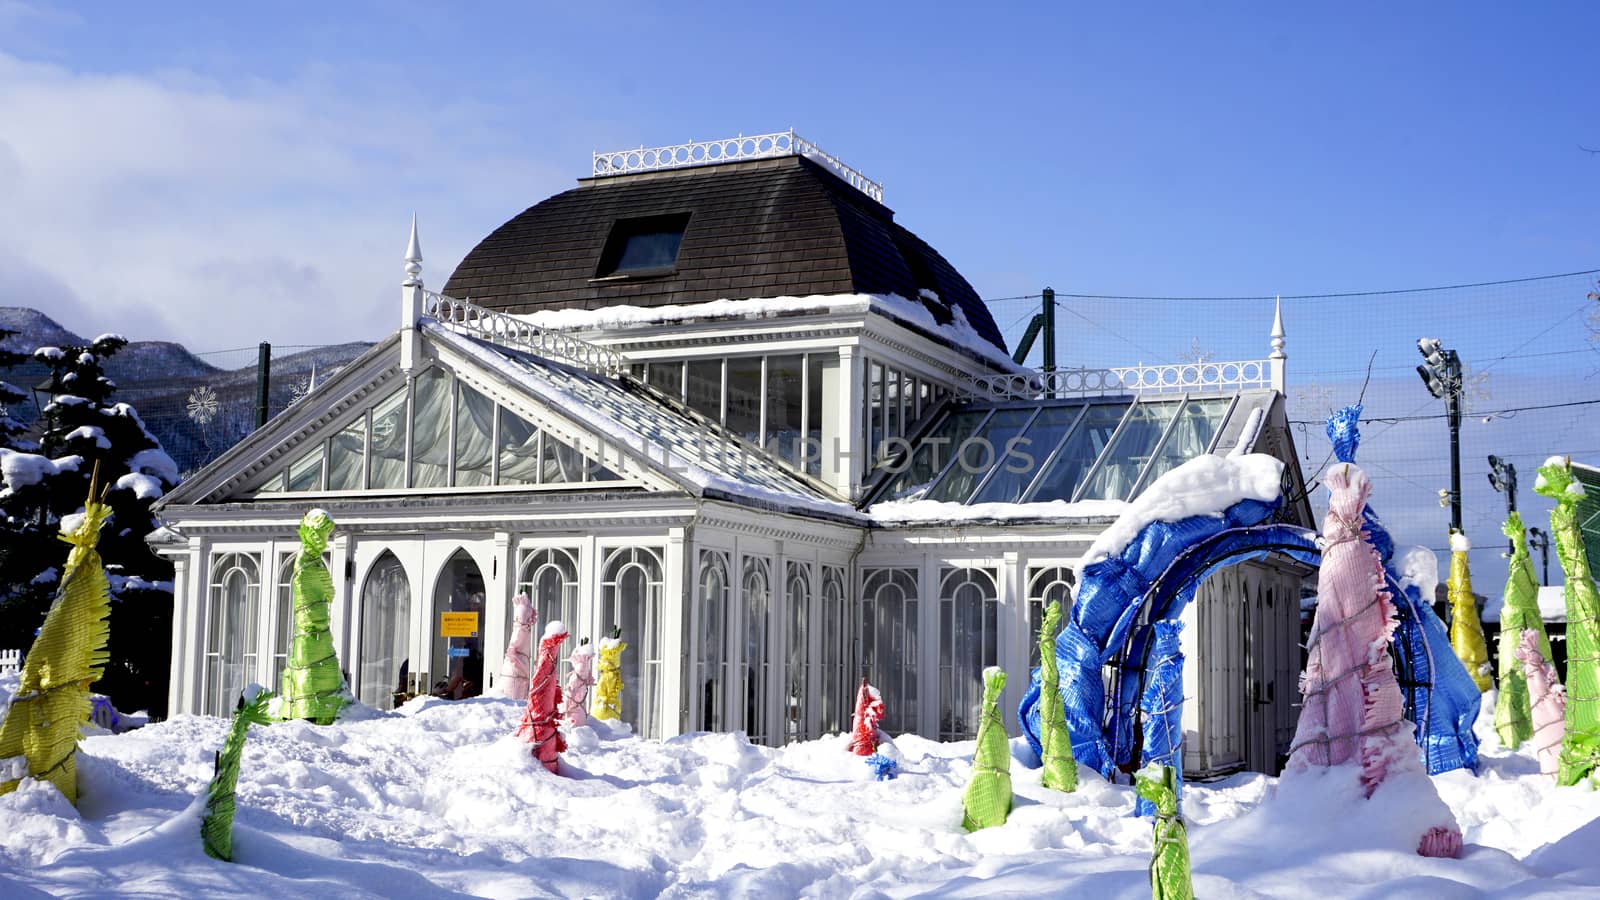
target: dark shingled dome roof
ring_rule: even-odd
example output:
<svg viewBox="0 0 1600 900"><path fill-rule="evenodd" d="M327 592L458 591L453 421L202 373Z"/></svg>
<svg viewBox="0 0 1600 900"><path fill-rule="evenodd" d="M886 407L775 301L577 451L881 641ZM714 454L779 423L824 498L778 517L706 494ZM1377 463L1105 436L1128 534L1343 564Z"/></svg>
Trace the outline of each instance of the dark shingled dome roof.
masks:
<svg viewBox="0 0 1600 900"><path fill-rule="evenodd" d="M520 314L559 308L593 309L614 305L655 306L747 298L833 294L893 294L924 303L940 324L952 321L951 306L958 304L972 328L1003 351L1005 343L989 312L968 282L936 250L894 221L892 212L807 158L791 157L582 180L580 186L536 204L498 228L470 251L445 284L444 293L493 309ZM605 279L597 277L608 236L618 220L689 214L674 269L669 273ZM939 303L919 298L923 288L938 294Z"/></svg>

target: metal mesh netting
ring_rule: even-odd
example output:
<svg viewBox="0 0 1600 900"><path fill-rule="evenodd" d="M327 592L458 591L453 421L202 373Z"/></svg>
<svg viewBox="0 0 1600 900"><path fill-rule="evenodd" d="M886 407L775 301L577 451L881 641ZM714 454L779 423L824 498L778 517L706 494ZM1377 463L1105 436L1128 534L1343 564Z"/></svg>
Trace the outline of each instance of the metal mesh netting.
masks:
<svg viewBox="0 0 1600 900"><path fill-rule="evenodd" d="M1396 543L1448 552L1449 511L1440 507L1438 490L1449 488L1448 436L1443 402L1432 397L1416 376L1418 337L1435 337L1459 353L1466 371L1466 393L1461 442L1464 527L1474 545L1469 559L1480 595L1499 590L1506 577L1505 543L1499 532L1506 510L1504 498L1488 484L1488 453L1514 463L1522 477L1518 498L1528 524L1543 526L1550 505L1530 490L1536 465L1552 453L1571 454L1576 461L1600 461L1600 442L1591 426L1593 407L1528 408L1560 403L1600 401L1600 305L1588 298L1600 270L1552 276L1417 290L1308 294L1285 290L1282 301L1287 343L1287 392L1296 450L1310 485L1332 456L1322 425L1329 411L1358 401L1371 359L1371 381L1365 391L1366 440L1360 464L1370 477ZM1093 295L1064 288L1057 295L1057 365L1067 367L1264 359L1268 354L1274 300L1271 291L1252 291L1250 296L1202 298ZM1041 303L1038 293L990 302L997 323L1013 348ZM1325 509L1325 491L1309 491L1319 521ZM1041 364L1041 345L1036 342L1027 362ZM1561 583L1553 553L1551 583Z"/></svg>

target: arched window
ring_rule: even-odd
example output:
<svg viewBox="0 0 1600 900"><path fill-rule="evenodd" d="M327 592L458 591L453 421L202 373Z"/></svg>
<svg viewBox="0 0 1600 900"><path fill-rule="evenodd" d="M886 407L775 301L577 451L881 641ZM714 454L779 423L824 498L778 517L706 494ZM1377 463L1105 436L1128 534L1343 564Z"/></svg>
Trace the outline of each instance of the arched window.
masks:
<svg viewBox="0 0 1600 900"><path fill-rule="evenodd" d="M882 694L886 709L882 729L892 733L918 732L918 571L914 568L876 568L863 571L861 650L861 663L870 681Z"/></svg>
<svg viewBox="0 0 1600 900"><path fill-rule="evenodd" d="M460 549L453 554L440 572L434 594L432 624L443 626L443 613L472 615L469 634L447 634L435 632L431 650L432 694L449 699L461 699L481 695L483 691L484 659L482 647L482 628L485 606L485 583L479 566L466 550Z"/></svg>
<svg viewBox="0 0 1600 900"><path fill-rule="evenodd" d="M296 553L284 553L279 556L274 613L275 626L273 645L273 682L268 688L275 691L280 689L282 672L286 669L288 651L293 634L293 587L292 582Z"/></svg>
<svg viewBox="0 0 1600 900"><path fill-rule="evenodd" d="M563 621L573 636L561 645L559 662L565 661L578 640L578 551L560 548L541 548L524 552L519 572L518 592L527 594L532 601L538 618L530 647L524 648L530 660L536 659L538 640L544 626L555 620ZM507 618L508 641L512 615ZM558 664L558 678L564 668Z"/></svg>
<svg viewBox="0 0 1600 900"><path fill-rule="evenodd" d="M1040 665L1039 646L1039 632L1042 626L1044 609L1052 602L1059 600L1062 606L1063 624L1069 619L1072 605L1072 590L1076 580L1069 566L1031 567L1028 571L1027 603L1030 641L1029 670Z"/></svg>
<svg viewBox="0 0 1600 900"><path fill-rule="evenodd" d="M739 681L744 711L744 729L750 741L756 744L768 744L771 737L768 720L769 702L767 696L770 669L771 563L763 557L746 556L742 561L741 592L744 615L743 656Z"/></svg>
<svg viewBox="0 0 1600 900"><path fill-rule="evenodd" d="M820 613L822 684L822 691L820 708L822 733L842 732L847 724L851 710L849 704L850 680L847 676L847 615L845 607L845 570L838 566L823 565L821 569Z"/></svg>
<svg viewBox="0 0 1600 900"><path fill-rule="evenodd" d="M724 697L729 678L727 667L727 624L729 616L729 553L720 550L702 549L699 554L699 571L696 600L698 611L698 651L691 704L697 715L696 727L714 732L724 727Z"/></svg>
<svg viewBox="0 0 1600 900"><path fill-rule="evenodd" d="M787 635L786 674L787 689L785 695L784 718L786 743L811 738L808 722L808 712L811 705L811 692L807 689L810 670L809 645L809 627L811 619L811 570L809 564L789 560L786 564Z"/></svg>
<svg viewBox="0 0 1600 900"><path fill-rule="evenodd" d="M602 636L607 635L612 625L619 626L628 649L622 653L623 709L624 718L642 738L660 737L662 640L661 627L663 584L663 568L659 552L651 548L630 547L611 550L602 567Z"/></svg>
<svg viewBox="0 0 1600 900"><path fill-rule="evenodd" d="M209 715L230 716L245 686L256 678L257 648L257 622L259 610L260 576L259 558L256 554L228 553L217 557L212 564L207 622L207 636L205 658L205 687L202 707Z"/></svg>
<svg viewBox="0 0 1600 900"><path fill-rule="evenodd" d="M941 741L966 740L975 737L982 696L982 673L986 667L998 665L998 595L995 571L988 569L956 567L941 568L940 607L940 714L939 737Z"/></svg>
<svg viewBox="0 0 1600 900"><path fill-rule="evenodd" d="M359 699L365 704L384 710L393 708L394 694L408 691L410 644L410 586L405 570L392 552L384 551L369 571L363 584L360 602L361 653L360 658Z"/></svg>

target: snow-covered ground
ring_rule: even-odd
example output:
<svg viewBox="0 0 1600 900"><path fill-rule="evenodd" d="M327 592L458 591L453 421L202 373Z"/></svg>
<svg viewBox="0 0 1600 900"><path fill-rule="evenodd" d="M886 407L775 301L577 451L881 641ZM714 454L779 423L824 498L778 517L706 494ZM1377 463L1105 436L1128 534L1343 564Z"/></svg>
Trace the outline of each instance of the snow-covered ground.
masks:
<svg viewBox="0 0 1600 900"><path fill-rule="evenodd" d="M80 753L81 808L75 811L51 788L32 782L0 800L0 896L587 897L841 897L1146 896L1151 824L1133 816L1133 792L1083 770L1077 794L1043 791L1037 770L1013 765L1016 808L1005 826L969 835L960 828L960 800L973 743L940 744L909 736L897 740L901 777L878 783L837 737L775 749L752 746L736 734L697 734L655 743L598 726L572 729L560 777L545 771L513 737L521 705L484 697L466 701L418 700L397 712L324 727L292 723L252 729L239 779L235 864L212 861L201 850L198 807L226 722L188 715L128 733L87 737ZM1557 788L1538 777L1532 756L1502 752L1489 735L1481 777L1455 772L1434 779L1463 828L1468 848L1460 861L1417 857L1407 798L1382 787L1371 801L1359 800L1354 770L1280 781L1251 773L1210 785L1187 785L1185 801L1199 897L1572 897L1600 895L1600 796L1586 788ZM1019 739L1012 750L1019 761L1031 754Z"/></svg>

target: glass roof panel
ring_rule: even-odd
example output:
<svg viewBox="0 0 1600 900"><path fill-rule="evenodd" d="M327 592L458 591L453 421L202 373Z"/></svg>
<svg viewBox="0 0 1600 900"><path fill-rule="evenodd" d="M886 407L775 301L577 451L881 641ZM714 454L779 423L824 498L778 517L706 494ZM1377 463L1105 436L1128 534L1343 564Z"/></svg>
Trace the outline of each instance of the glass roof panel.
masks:
<svg viewBox="0 0 1600 900"><path fill-rule="evenodd" d="M990 419L984 428L969 441L952 445L948 452L954 454L954 465L949 466L942 479L927 495L927 499L946 502L966 502L982 479L995 467L1007 465L1009 443L1019 435L1035 414L1036 410L1031 408L1000 409Z"/></svg>
<svg viewBox="0 0 1600 900"><path fill-rule="evenodd" d="M1027 502L1046 502L1059 499L1070 500L1078 484L1109 442L1130 404L1125 401L1093 405L1086 411L1080 424L1065 441L1056 456L1026 499Z"/></svg>
<svg viewBox="0 0 1600 900"><path fill-rule="evenodd" d="M1223 397L1191 401L1183 408L1171 433L1153 461L1142 482L1141 489L1180 465L1207 452L1223 422L1232 398Z"/></svg>
<svg viewBox="0 0 1600 900"><path fill-rule="evenodd" d="M999 502L1006 503L1018 502L1027 487L1065 436L1084 408L1082 405L1053 405L1044 408L1023 434L1017 445L1018 453L1027 455L1028 459L1017 457L1000 462L987 482L981 486L970 502L975 503Z"/></svg>
<svg viewBox="0 0 1600 900"><path fill-rule="evenodd" d="M950 460L952 455L974 432L989 414L988 408L953 412L947 416L923 438L919 440L906 467L879 495L878 501L905 499L920 499Z"/></svg>
<svg viewBox="0 0 1600 900"><path fill-rule="evenodd" d="M1101 462L1075 499L1128 499L1141 473L1154 454L1164 433L1178 411L1181 401L1139 403L1132 410L1125 425L1113 444L1106 451Z"/></svg>

